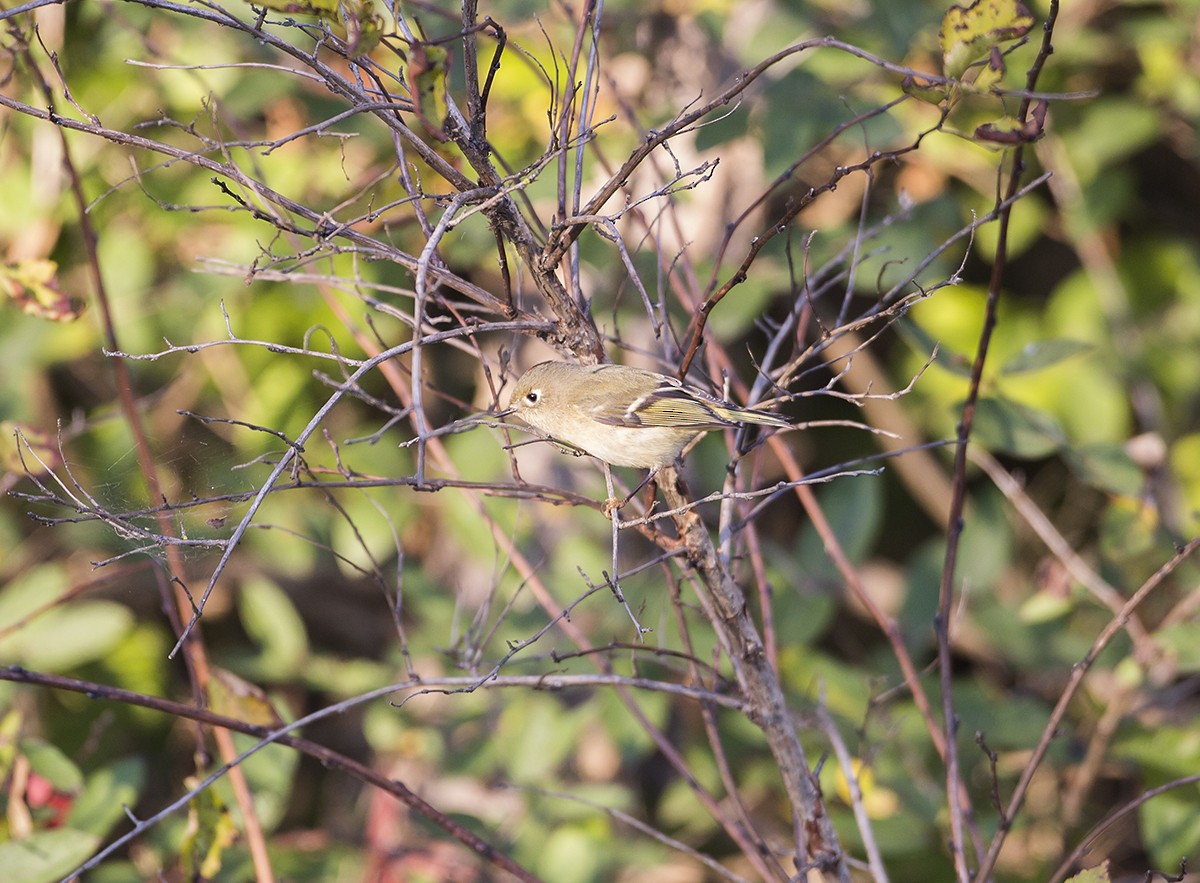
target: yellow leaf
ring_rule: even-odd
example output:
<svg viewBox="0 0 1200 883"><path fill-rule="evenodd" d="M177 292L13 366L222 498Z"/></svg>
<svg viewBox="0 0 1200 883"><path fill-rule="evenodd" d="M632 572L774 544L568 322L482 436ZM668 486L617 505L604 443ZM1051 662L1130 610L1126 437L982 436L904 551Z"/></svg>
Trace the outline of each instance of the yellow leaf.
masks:
<svg viewBox="0 0 1200 883"><path fill-rule="evenodd" d="M31 426L10 421L0 421L0 467L12 473L27 472L32 475L43 475L61 466L63 461L60 448L55 437Z"/></svg>
<svg viewBox="0 0 1200 883"><path fill-rule="evenodd" d="M224 851L235 841L237 832L230 814L214 788L210 787L205 789L190 802L187 827L184 834L180 856L185 879L210 879L220 871ZM187 787L194 788L200 781L194 777L190 777L184 781Z"/></svg>
<svg viewBox="0 0 1200 883"><path fill-rule="evenodd" d="M59 288L56 263L49 260L35 259L0 265L0 293L5 294L25 312L40 318L61 322L73 321L79 317L85 307L85 302L81 299L70 297Z"/></svg>
<svg viewBox="0 0 1200 883"><path fill-rule="evenodd" d="M222 668L214 666L211 670L211 678L208 689L210 706L214 712L252 724L268 727L280 727L283 722L265 692L256 685Z"/></svg>
<svg viewBox="0 0 1200 883"><path fill-rule="evenodd" d="M254 0L254 5L285 13L316 16L329 26L331 31L346 43L347 54L353 58L369 54L379 43L382 37L385 23L384 18L376 11L375 0Z"/></svg>
<svg viewBox="0 0 1200 883"><path fill-rule="evenodd" d="M1001 43L1027 35L1034 23L1033 16L1020 0L978 0L967 7L951 6L944 16L939 34L946 76L960 78L970 65L988 56L992 49Z"/></svg>
<svg viewBox="0 0 1200 883"><path fill-rule="evenodd" d="M860 759L853 759L852 764L853 774L857 780L864 808L870 818L887 818L894 815L899 805L899 798L893 790L878 785L870 768L865 766ZM836 788L839 797L848 804L852 801L848 780L844 770L839 768L837 775Z"/></svg>
<svg viewBox="0 0 1200 883"><path fill-rule="evenodd" d="M1110 883L1111 879L1108 860L1104 860L1100 865L1083 871L1069 878L1068 883Z"/></svg>
<svg viewBox="0 0 1200 883"><path fill-rule="evenodd" d="M336 14L338 7L338 0L254 0L254 5L280 12L292 14L314 15L326 19L332 18Z"/></svg>

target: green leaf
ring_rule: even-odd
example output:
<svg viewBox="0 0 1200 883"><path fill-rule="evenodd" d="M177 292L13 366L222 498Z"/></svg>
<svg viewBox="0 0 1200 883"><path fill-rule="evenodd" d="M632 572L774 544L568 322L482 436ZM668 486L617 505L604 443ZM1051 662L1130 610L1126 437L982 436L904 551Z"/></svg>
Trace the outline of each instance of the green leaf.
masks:
<svg viewBox="0 0 1200 883"><path fill-rule="evenodd" d="M1200 788L1193 784L1167 791L1144 803L1139 810L1140 828L1147 849L1155 865L1166 868L1179 866L1180 860L1193 855L1200 838Z"/></svg>
<svg viewBox="0 0 1200 883"><path fill-rule="evenodd" d="M1134 497L1140 493L1145 481L1143 473L1122 446L1109 443L1097 443L1090 445L1068 448L1064 452L1065 457L1079 478L1094 487L1124 496Z"/></svg>
<svg viewBox="0 0 1200 883"><path fill-rule="evenodd" d="M608 850L597 836L589 836L580 826L561 826L556 829L543 844L537 868L538 873L546 879L570 883L583 883L596 879L602 865L602 852Z"/></svg>
<svg viewBox="0 0 1200 883"><path fill-rule="evenodd" d="M69 607L59 608L37 622L41 629L31 626L25 636L30 644L27 660L32 667L50 671L66 671L92 661L105 658L111 649L120 643L134 625L134 618L130 610L122 605L103 601L72 603ZM37 636L53 635L52 646L35 643Z"/></svg>
<svg viewBox="0 0 1200 883"><path fill-rule="evenodd" d="M1133 762L1137 764L1144 783L1150 787L1197 772L1195 759L1200 753L1200 734L1194 726L1188 724L1174 725L1163 722L1142 728L1131 726L1128 731L1124 731L1114 744L1114 756L1119 760Z"/></svg>
<svg viewBox="0 0 1200 883"><path fill-rule="evenodd" d="M28 759L32 771L47 779L58 792L74 793L83 787L83 776L78 767L56 746L34 739L22 739L19 744L21 753Z"/></svg>
<svg viewBox="0 0 1200 883"><path fill-rule="evenodd" d="M1067 339L1055 339L1029 343L1018 354L1007 361L999 370L1000 375L1010 375L1035 372L1057 364L1078 354L1092 349L1092 345L1085 342Z"/></svg>
<svg viewBox="0 0 1200 883"><path fill-rule="evenodd" d="M962 718L964 734L982 730L991 748L1021 750L1036 742L1050 716L1051 707L1035 698L1006 693L996 686L965 679L957 681L954 687L956 713Z"/></svg>
<svg viewBox="0 0 1200 883"><path fill-rule="evenodd" d="M324 18L330 18L337 12L338 0L256 0L257 5L276 11L293 14L312 15Z"/></svg>
<svg viewBox="0 0 1200 883"><path fill-rule="evenodd" d="M901 319L896 324L897 333L915 350L925 356L936 352L935 364L953 375L967 378L971 377L971 361L963 355L947 347L928 333L921 325L908 319Z"/></svg>
<svg viewBox="0 0 1200 883"><path fill-rule="evenodd" d="M62 878L89 858L100 844L100 836L68 828L38 831L28 837L0 842L0 863L6 883L39 883Z"/></svg>
<svg viewBox="0 0 1200 883"><path fill-rule="evenodd" d="M1103 554L1116 562L1129 562L1154 550L1160 524L1156 508L1135 498L1122 497L1112 501L1103 514L1100 531L1100 546Z"/></svg>
<svg viewBox="0 0 1200 883"><path fill-rule="evenodd" d="M1180 671L1186 674L1200 672L1200 622L1193 621L1181 623L1161 629L1155 633L1156 643L1165 651L1171 654Z"/></svg>
<svg viewBox="0 0 1200 883"><path fill-rule="evenodd" d="M253 663L254 675L270 679L284 679L292 677L301 669L308 655L308 642L304 624L287 594L273 582L262 578L246 581L238 597L238 607L241 620L247 632L259 645L260 653Z"/></svg>
<svg viewBox="0 0 1200 883"><path fill-rule="evenodd" d="M385 25L383 17L376 12L374 0L343 0L339 5L340 21L344 28L348 54L352 57L360 57L369 54L381 41Z"/></svg>
<svg viewBox="0 0 1200 883"><path fill-rule="evenodd" d="M447 83L449 55L445 48L432 44L416 43L408 50L409 60L407 71L410 83L410 91L414 108L426 130L441 140L446 139L442 129L448 112L447 93Z"/></svg>
<svg viewBox="0 0 1200 883"><path fill-rule="evenodd" d="M291 805L293 797L292 790L295 780L295 771L299 761L299 753L286 746L271 743L255 752L243 762L243 768L254 799L255 811L264 830L271 831L278 825ZM239 752L247 750L260 741L246 734L233 733L235 746ZM228 777L223 777L216 786L218 792L226 802L232 804L236 799L229 784Z"/></svg>
<svg viewBox="0 0 1200 883"><path fill-rule="evenodd" d="M947 88L942 85L931 85L922 80L918 81L910 75L904 77L901 83L902 90L907 94L925 103L933 105L940 105L947 97Z"/></svg>
<svg viewBox="0 0 1200 883"><path fill-rule="evenodd" d="M283 723L264 690L221 666L212 666L208 692L209 705L217 713L259 726L276 727Z"/></svg>
<svg viewBox="0 0 1200 883"><path fill-rule="evenodd" d="M530 696L502 711L496 728L497 744L505 746L500 761L508 777L519 783L544 783L553 779L556 769L569 755L577 741L579 720L565 717L563 704L554 697Z"/></svg>
<svg viewBox="0 0 1200 883"><path fill-rule="evenodd" d="M973 430L973 436L978 442L991 451L1005 453L1025 459L1038 459L1051 455L1065 444L1065 438L1062 429L1049 414L1001 397L986 397L980 399L976 408Z"/></svg>
<svg viewBox="0 0 1200 883"><path fill-rule="evenodd" d="M1117 165L1161 138L1166 123L1161 111L1148 102L1131 97L1112 97L1096 103L1074 128L1065 133L1063 146L1084 186L1094 184L1102 189L1107 188Z"/></svg>
<svg viewBox="0 0 1200 883"><path fill-rule="evenodd" d="M882 514L884 482L877 476L853 476L834 481L821 488L818 493L821 508L847 556L855 563L863 561L878 536ZM808 578L837 578L837 570L830 561L824 542L811 525L805 525L795 551L795 558Z"/></svg>
<svg viewBox="0 0 1200 883"><path fill-rule="evenodd" d="M118 820L125 817L123 806L131 806L136 803L145 779L145 765L143 759L130 757L122 759L88 774L83 790L72 805L67 821L69 827L103 837Z"/></svg>
<svg viewBox="0 0 1200 883"><path fill-rule="evenodd" d="M1018 611L1018 616L1022 622L1033 624L1040 624L1060 619L1073 610L1075 606L1073 599L1068 595L1050 591L1039 591L1024 601Z"/></svg>
<svg viewBox="0 0 1200 883"><path fill-rule="evenodd" d="M133 625L133 616L125 606L105 601L77 602L46 608L44 602L64 590L65 577L53 567L32 570L20 584L14 584L0 596L0 627L14 627L0 641L0 659L46 672L62 672L105 657L124 637Z"/></svg>

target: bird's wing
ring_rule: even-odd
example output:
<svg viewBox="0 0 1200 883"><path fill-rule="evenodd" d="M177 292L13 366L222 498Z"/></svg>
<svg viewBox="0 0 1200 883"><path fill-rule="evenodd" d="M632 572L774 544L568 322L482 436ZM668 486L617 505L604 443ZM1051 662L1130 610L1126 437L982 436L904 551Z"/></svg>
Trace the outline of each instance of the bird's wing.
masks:
<svg viewBox="0 0 1200 883"><path fill-rule="evenodd" d="M626 407L622 408L619 403L596 401L590 409L590 415L599 422L610 425L630 427L663 427L704 429L730 425L731 421L724 419L717 409L719 405L715 401L710 405L707 397L697 391L686 389L677 383L668 382L660 385L651 392L636 399Z"/></svg>

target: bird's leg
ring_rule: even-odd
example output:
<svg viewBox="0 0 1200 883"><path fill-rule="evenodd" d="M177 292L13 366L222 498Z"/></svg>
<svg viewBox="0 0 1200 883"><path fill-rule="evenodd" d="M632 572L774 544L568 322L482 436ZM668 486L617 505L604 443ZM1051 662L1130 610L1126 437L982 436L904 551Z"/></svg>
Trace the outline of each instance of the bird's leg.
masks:
<svg viewBox="0 0 1200 883"><path fill-rule="evenodd" d="M617 508L621 508L628 504L641 490L649 485L656 477L661 467L650 470L646 477L620 502ZM653 503L653 498L651 498L646 507L646 512L648 513Z"/></svg>
<svg viewBox="0 0 1200 883"><path fill-rule="evenodd" d="M616 497L613 478L610 464L602 462L606 483L607 497L602 505L602 513L614 523L614 550L615 548L615 535L617 520L616 512L627 503L628 499L623 501Z"/></svg>

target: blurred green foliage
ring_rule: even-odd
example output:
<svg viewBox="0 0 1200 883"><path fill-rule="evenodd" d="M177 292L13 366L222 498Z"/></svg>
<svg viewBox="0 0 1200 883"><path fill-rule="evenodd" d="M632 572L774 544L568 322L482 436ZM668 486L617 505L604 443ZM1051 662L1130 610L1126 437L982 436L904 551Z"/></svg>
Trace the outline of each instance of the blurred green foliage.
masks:
<svg viewBox="0 0 1200 883"><path fill-rule="evenodd" d="M1040 92L1056 93L1046 136L1026 150L1027 176L1054 175L1014 210L998 325L984 370L973 442L1022 479L1023 493L1118 594L1126 598L1200 528L1200 72L1194 64L1198 2L1064 6ZM213 663L261 686L286 720L394 681L483 675L549 620L505 543L510 541L564 607L610 570L609 524L592 508L368 481L413 475L418 455L394 388L377 373L334 409L307 447L305 480L346 480L337 489L280 489L269 498L204 612L200 632ZM177 532L192 540L227 537L282 446L308 423L349 369L316 354L366 358L375 333L389 346L409 338L412 274L392 264L290 241L245 208L263 203L249 187L232 200L209 171L72 132L66 138L87 199L121 350L136 355L224 340L225 344L129 364ZM31 256L57 261L59 288L91 302L81 320L59 324L0 305L0 425L6 427L0 544L0 662L184 700L191 695L156 571L166 554L132 528L157 529L115 386L80 229L62 178L54 129L5 109L0 147L0 241L12 261ZM681 864L698 880L700 865L597 807L628 813L749 876L752 872L625 702L605 688L480 690L352 709L305 732L407 784L547 881L650 880ZM390 134L359 115L267 152L260 145L339 114L345 106L244 32L134 3L66 4L58 57L74 101L106 126L241 163L272 188L334 219L380 207L373 234L417 255L425 236L411 215L381 207L404 196ZM822 701L866 772L875 839L895 881L949 878L943 772L886 642L854 602L794 498L783 496L757 515L781 676L799 713ZM964 769L986 839L995 827L991 777L1006 796L1071 671L1112 615L1059 563L985 474L972 467L957 583L955 696ZM152 711L0 682L6 814L0 860L11 880L57 879L126 827L122 804L144 818L179 796L198 765L191 726ZM1196 769L1194 712L1196 564L1186 562L1141 613L1162 657L1121 680L1131 643L1121 634L1072 710L996 873L999 880L1042 880L1108 810ZM763 347L763 320L792 310L806 270L850 249L862 219L890 224L866 242L847 300L862 311L994 201L1002 155L968 138L976 123L1010 113L1016 98L972 97L916 151L824 194L755 262L747 280L714 310L709 333L738 357ZM920 70L939 65L937 3L777 3L754 7L715 0L699 4L607 3L600 54L644 127L663 126L684 104L793 41L825 33ZM677 193L689 265L628 234L637 267L655 293L734 271L738 241L718 265L716 236L765 187L841 123L901 94L899 82L863 60L823 49L773 71L737 105L714 112L686 146L697 156L722 156L721 173L754 167L758 191L734 176ZM272 745L244 764L281 880L361 880L382 854L403 853L403 879L487 879L470 858L441 852L442 837L345 776ZM993 224L936 257L919 280L962 279L908 309L902 324L872 341L878 394L917 384L899 400L910 445L953 438L967 392L998 235ZM887 462L883 473L838 477L816 494L834 532L921 667L929 663L946 530ZM650 642L632 650L630 620L603 590L570 615L617 674L691 683L685 655L709 664L719 650L684 576L666 566L641 569L621 582ZM489 103L491 149L517 170L538 159L552 140L547 108L574 26L540 4L507 1L490 10L510 39ZM1200 796L1191 784L1146 802L1106 855L1130 874L1196 857ZM864 151L896 149L938 122L938 108L912 100L847 131L766 200L765 221ZM769 837L788 839L775 762L743 715L711 711L748 816ZM633 350L653 345L642 303L609 241L585 234L578 255L594 318ZM523 341L491 334L463 349L428 347L428 410L444 423L493 403L477 362ZM697 703L664 693L636 692L636 708L678 748L698 782L720 796L725 790ZM87 879L142 880L180 861L185 820L172 818ZM504 433L483 427L444 439L463 480L502 483L512 478ZM867 434L822 426L787 437L809 473L879 453ZM459 275L499 292L495 239L478 216L459 227L441 255ZM503 675L589 674L596 671L557 630L507 662ZM528 480L601 499L604 483L588 461L519 455ZM606 85L589 183L642 140ZM729 455L719 439L703 441L688 474L699 496L720 488ZM848 849L861 842L831 760L821 782ZM816 394L794 409L803 420L863 420L860 407ZM5 95L42 107L23 61L6 55ZM87 510L133 514L115 527L36 498L38 481ZM195 545L185 552L193 598L202 592L217 552ZM220 880L253 879L243 840L223 850ZM554 211L555 176L545 172L524 191L543 219ZM455 32L456 17L432 6L420 19L431 37ZM1008 83L1018 88L1034 42L1006 57ZM627 531L623 570L657 553ZM229 336L313 351L305 356L226 341ZM838 370L813 362L810 388L819 389ZM824 736L805 729L810 758L828 753ZM1072 817L1052 781L1080 791ZM1110 763L1100 773L1082 763L1092 746ZM978 731L998 756L994 768L973 740ZM930 461L945 475L951 455L939 449ZM672 301L676 334L691 317ZM57 113L85 120L60 94ZM200 422L182 411L251 423Z"/></svg>

